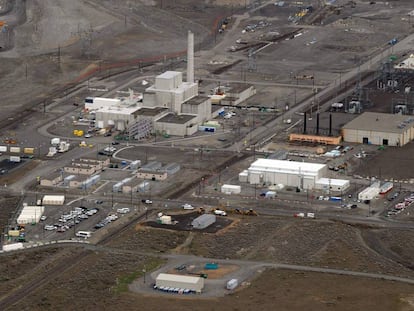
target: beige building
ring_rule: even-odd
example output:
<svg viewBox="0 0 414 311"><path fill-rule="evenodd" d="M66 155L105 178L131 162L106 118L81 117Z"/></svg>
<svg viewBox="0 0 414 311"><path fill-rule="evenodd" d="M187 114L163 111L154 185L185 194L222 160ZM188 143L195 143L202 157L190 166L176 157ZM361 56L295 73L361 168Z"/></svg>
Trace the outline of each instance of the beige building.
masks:
<svg viewBox="0 0 414 311"><path fill-rule="evenodd" d="M256 94L256 90L254 86L250 84L235 83L230 85L225 93L227 95L222 99L221 104L224 105L231 105L235 106L246 100L252 96Z"/></svg>
<svg viewBox="0 0 414 311"><path fill-rule="evenodd" d="M406 115L371 112L365 112L347 124L342 129L342 135L345 142L379 145L392 146L403 146L413 140L414 136L414 118Z"/></svg>
<svg viewBox="0 0 414 311"><path fill-rule="evenodd" d="M101 160L85 158L81 158L72 161L71 165L67 166L64 167L64 172L65 172L69 174L82 175L91 175L95 173L100 171L108 166L110 162L110 159L108 158Z"/></svg>
<svg viewBox="0 0 414 311"><path fill-rule="evenodd" d="M160 180L166 180L168 176L168 173L163 171L153 171L139 170L137 173L137 178L143 179L146 180L153 180L151 179Z"/></svg>
<svg viewBox="0 0 414 311"><path fill-rule="evenodd" d="M40 184L41 186L50 187L57 186L63 180L62 175L61 173L55 173L51 175L40 179Z"/></svg>

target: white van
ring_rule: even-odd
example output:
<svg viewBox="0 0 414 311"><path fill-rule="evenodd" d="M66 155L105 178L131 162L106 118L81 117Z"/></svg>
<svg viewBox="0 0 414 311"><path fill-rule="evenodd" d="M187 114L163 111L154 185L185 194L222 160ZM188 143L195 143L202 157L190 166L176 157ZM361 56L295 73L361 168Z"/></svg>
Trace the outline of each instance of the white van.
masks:
<svg viewBox="0 0 414 311"><path fill-rule="evenodd" d="M78 231L76 234L77 237L80 237L86 239L92 236L92 232L88 231Z"/></svg>

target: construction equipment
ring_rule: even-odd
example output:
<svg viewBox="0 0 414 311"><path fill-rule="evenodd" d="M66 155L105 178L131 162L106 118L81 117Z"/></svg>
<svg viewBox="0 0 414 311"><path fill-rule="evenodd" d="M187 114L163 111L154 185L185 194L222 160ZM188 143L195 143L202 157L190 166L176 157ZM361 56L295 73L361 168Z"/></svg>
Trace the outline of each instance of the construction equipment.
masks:
<svg viewBox="0 0 414 311"><path fill-rule="evenodd" d="M258 216L258 213L252 209L246 210L248 211L241 210L237 208L234 211L235 214L250 216Z"/></svg>
<svg viewBox="0 0 414 311"><path fill-rule="evenodd" d="M200 214L204 214L205 213L205 209L203 207L199 207L201 208L198 208L197 213Z"/></svg>
<svg viewBox="0 0 414 311"><path fill-rule="evenodd" d="M297 80L313 80L314 78L314 76L312 75L297 75L299 76L295 76L293 77Z"/></svg>
<svg viewBox="0 0 414 311"><path fill-rule="evenodd" d="M17 141L14 139L8 138L3 141L5 144L17 144Z"/></svg>

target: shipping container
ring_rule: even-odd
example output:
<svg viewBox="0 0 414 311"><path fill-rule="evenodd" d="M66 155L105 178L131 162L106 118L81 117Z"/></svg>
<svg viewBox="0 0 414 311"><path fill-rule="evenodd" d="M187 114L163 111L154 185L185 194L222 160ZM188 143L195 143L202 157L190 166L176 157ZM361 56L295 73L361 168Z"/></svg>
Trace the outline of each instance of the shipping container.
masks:
<svg viewBox="0 0 414 311"><path fill-rule="evenodd" d="M9 160L10 162L19 163L21 162L21 157L19 156L10 156Z"/></svg>
<svg viewBox="0 0 414 311"><path fill-rule="evenodd" d="M23 151L25 154L34 154L35 150L34 148L24 148Z"/></svg>
<svg viewBox="0 0 414 311"><path fill-rule="evenodd" d="M204 268L207 270L217 270L218 268L218 264L216 263L206 263Z"/></svg>
<svg viewBox="0 0 414 311"><path fill-rule="evenodd" d="M10 147L10 152L13 153L20 153L21 152L21 148L19 147Z"/></svg>
<svg viewBox="0 0 414 311"><path fill-rule="evenodd" d="M0 146L0 152L7 152L8 149L7 146Z"/></svg>

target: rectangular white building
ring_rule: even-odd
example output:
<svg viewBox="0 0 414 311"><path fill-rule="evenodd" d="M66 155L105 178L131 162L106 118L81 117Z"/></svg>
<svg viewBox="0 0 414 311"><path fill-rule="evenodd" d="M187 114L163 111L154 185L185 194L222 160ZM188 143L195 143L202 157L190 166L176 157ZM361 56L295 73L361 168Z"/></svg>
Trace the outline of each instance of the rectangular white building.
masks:
<svg viewBox="0 0 414 311"><path fill-rule="evenodd" d="M272 185L281 184L288 186L298 187L302 189L312 189L316 187L316 182L325 175L327 174L327 166L324 164L281 160L268 159L259 159L254 162L251 165L248 169L248 180L250 184L261 184Z"/></svg>
<svg viewBox="0 0 414 311"><path fill-rule="evenodd" d="M239 185L235 185L223 184L221 188L221 192L223 193L230 194L237 194L241 193L241 186Z"/></svg>
<svg viewBox="0 0 414 311"><path fill-rule="evenodd" d="M164 273L160 273L156 279L156 285L159 289L160 286L174 288L187 289L192 290L197 292L201 292L204 287L204 278L200 277L180 275L170 274Z"/></svg>

